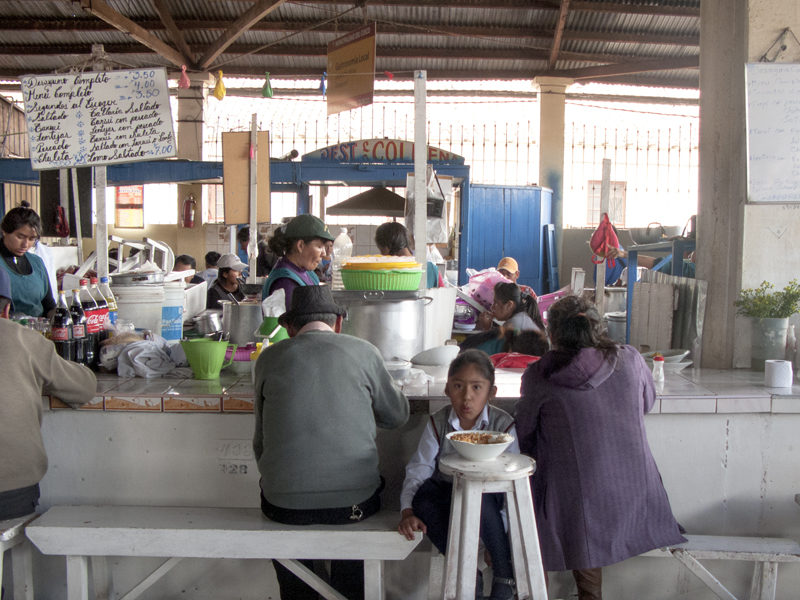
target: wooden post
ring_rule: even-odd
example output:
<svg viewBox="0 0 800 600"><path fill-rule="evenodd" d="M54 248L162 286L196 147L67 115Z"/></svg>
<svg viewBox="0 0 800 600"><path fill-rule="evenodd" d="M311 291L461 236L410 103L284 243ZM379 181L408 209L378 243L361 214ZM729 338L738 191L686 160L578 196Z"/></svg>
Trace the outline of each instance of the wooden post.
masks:
<svg viewBox="0 0 800 600"><path fill-rule="evenodd" d="M602 179L601 190L600 213L600 221L602 222L603 214L607 214L609 210L610 198L610 179L611 159L603 159L602 164ZM597 265L596 278L595 303L601 319L604 317L604 304L605 282L606 264L604 260L601 264Z"/></svg>
<svg viewBox="0 0 800 600"><path fill-rule="evenodd" d="M258 149L258 136L257 113L252 114L250 138L251 147L250 160L250 199L249 216L250 236L248 246L248 257L249 273L247 279L247 283L256 283L257 253L257 202L258 198L257 191ZM266 149L268 157L268 148Z"/></svg>
<svg viewBox="0 0 800 600"><path fill-rule="evenodd" d="M108 264L108 235L106 201L106 191L107 179L106 166L93 167L96 193L96 268L98 280L102 277L108 277L109 273ZM73 183L75 191L75 199L79 261L82 261L82 244L81 235L79 201L77 193L77 169L73 169ZM104 53L103 44L93 44L92 49L92 54L94 58L93 71L105 71L105 64L99 61Z"/></svg>

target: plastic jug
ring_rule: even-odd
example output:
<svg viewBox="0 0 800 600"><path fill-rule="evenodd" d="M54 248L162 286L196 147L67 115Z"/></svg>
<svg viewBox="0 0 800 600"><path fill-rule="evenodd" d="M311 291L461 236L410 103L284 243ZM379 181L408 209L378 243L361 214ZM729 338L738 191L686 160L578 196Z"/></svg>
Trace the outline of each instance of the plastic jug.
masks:
<svg viewBox="0 0 800 600"><path fill-rule="evenodd" d="M196 339L181 341L181 346L194 373L196 379L219 379L221 369L230 365L236 352L237 346L223 341L217 342L204 337ZM225 355L229 347L231 347L231 359L225 363Z"/></svg>
<svg viewBox="0 0 800 600"><path fill-rule="evenodd" d="M265 343L273 344L284 339L288 339L289 338L287 330L278 323L278 317L265 317L259 330L258 337L263 338Z"/></svg>

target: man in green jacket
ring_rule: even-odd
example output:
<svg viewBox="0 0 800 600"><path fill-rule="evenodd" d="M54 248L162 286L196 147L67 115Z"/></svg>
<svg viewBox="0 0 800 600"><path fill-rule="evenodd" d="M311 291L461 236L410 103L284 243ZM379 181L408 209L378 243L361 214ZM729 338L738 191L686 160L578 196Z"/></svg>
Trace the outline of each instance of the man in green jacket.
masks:
<svg viewBox="0 0 800 600"><path fill-rule="evenodd" d="M354 524L376 513L380 507L379 493L383 486L378 467L377 428L393 429L405 424L409 415L409 401L394 384L377 349L366 341L340 333L345 310L334 303L329 286L303 286L294 290L290 309L278 321L288 330L290 338L269 346L261 354L256 365L255 398L256 425L253 446L261 477L262 512L271 520L288 524ZM359 561L331 561L331 585L350 600L363 599L363 563ZM282 598L301 599L318 597L314 591L274 560Z"/></svg>

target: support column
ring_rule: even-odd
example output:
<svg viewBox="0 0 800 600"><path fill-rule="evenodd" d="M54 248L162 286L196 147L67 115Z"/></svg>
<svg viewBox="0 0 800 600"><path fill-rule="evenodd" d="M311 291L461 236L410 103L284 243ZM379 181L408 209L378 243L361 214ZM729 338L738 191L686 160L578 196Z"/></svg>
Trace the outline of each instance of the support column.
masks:
<svg viewBox="0 0 800 600"><path fill-rule="evenodd" d="M705 368L733 368L735 339L735 302L741 286L744 215L746 192L745 94L744 64L747 58L748 0L704 0L701 4L699 198L697 246L697 278L709 281L703 337L701 366Z"/></svg>
<svg viewBox="0 0 800 600"><path fill-rule="evenodd" d="M205 111L209 88L215 84L215 78L207 73L190 75L191 87L187 89L178 88L178 121L176 125L177 130L178 158L198 161L203 160L204 121ZM176 198L178 213L177 245L173 249L176 255L188 254L196 258L200 270L204 269L205 240L202 204L202 184L179 184ZM196 202L196 210L193 229L184 227L181 220L183 200L192 194Z"/></svg>
<svg viewBox="0 0 800 600"><path fill-rule="evenodd" d="M552 202L552 210L556 240L556 254L559 265L563 264L563 193L565 137L565 108L566 88L575 81L567 78L542 76L535 78L533 82L538 89L539 125L539 137L540 141L538 185L553 189ZM559 273L560 280L565 280L565 274Z"/></svg>

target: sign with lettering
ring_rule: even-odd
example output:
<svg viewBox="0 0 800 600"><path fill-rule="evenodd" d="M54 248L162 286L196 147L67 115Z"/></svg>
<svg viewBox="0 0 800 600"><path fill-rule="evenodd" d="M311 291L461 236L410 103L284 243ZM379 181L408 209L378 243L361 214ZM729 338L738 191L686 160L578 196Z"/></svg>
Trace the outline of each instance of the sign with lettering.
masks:
<svg viewBox="0 0 800 600"><path fill-rule="evenodd" d="M41 170L135 162L174 157L177 151L170 107L166 70L161 68L101 72L24 76L21 82L33 170Z"/></svg>
<svg viewBox="0 0 800 600"><path fill-rule="evenodd" d="M406 163L413 162L414 143L409 141L388 139L372 139L347 142L334 145L303 155L302 161L319 161L339 163ZM464 157L455 154L432 146L427 146L427 163L445 163L463 165L465 161Z"/></svg>
<svg viewBox="0 0 800 600"><path fill-rule="evenodd" d="M373 99L376 43L376 31L374 22L368 25L330 42L327 47L327 72L328 76L327 97L327 114L329 115L371 104Z"/></svg>
<svg viewBox="0 0 800 600"><path fill-rule="evenodd" d="M800 63L767 63L746 63L746 110L748 169L748 200L752 202L775 203L800 202Z"/></svg>

